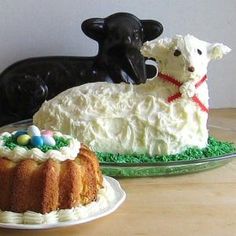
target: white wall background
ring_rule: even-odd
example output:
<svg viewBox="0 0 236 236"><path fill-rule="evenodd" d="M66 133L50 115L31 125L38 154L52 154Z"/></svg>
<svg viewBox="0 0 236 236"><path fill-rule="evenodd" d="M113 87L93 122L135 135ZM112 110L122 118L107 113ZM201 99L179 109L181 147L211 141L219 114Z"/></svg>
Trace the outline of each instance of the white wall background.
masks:
<svg viewBox="0 0 236 236"><path fill-rule="evenodd" d="M160 21L164 27L164 32L162 36L171 36L175 34L184 34L191 33L200 39L212 42L221 42L232 48L232 52L220 61L211 62L208 73L209 81L208 81L210 93L210 108L229 107L236 107L236 97L235 93L236 87L236 12L236 0L130 0L34 0L0 0L0 71L16 61L29 57L55 55L89 56L97 54L97 46L95 42L87 38L82 32L80 27L83 20L93 17L105 17L113 13L121 11L132 13L138 17L144 19L155 19Z"/></svg>

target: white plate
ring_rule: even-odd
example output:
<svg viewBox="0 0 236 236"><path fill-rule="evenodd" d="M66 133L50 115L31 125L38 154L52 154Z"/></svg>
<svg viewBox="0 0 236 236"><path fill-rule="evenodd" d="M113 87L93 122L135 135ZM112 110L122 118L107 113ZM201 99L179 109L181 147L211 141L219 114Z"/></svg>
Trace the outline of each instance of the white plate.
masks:
<svg viewBox="0 0 236 236"><path fill-rule="evenodd" d="M49 224L18 224L4 223L0 223L0 228L22 229L47 229L54 228L71 226L80 224L95 220L96 219L100 218L112 213L113 212L123 203L126 197L126 194L121 187L118 181L110 177L106 176L103 176L110 185L113 190L115 195L113 201L109 203L107 207L103 209L96 212L93 212L92 214L85 218L72 221L58 222L59 223Z"/></svg>

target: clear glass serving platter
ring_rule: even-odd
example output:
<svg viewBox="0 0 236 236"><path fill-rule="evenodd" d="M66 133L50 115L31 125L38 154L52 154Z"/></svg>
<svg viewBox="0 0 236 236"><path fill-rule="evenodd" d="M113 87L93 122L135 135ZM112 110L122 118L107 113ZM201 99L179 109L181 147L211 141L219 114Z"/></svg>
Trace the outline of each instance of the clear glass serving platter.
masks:
<svg viewBox="0 0 236 236"><path fill-rule="evenodd" d="M203 171L219 167L226 164L236 157L236 152L232 153L219 156L215 156L210 158L204 158L196 160L178 161L165 162L147 163L110 163L106 162L106 163L101 162L100 164L104 175L116 177L135 177L158 176L164 176L185 174ZM208 125L210 135L220 140L225 141L231 142L236 144L236 130L229 127L223 127L215 125ZM12 131L26 128L28 125L32 124L32 120L29 119L7 125L0 128L0 133L7 131L10 132Z"/></svg>

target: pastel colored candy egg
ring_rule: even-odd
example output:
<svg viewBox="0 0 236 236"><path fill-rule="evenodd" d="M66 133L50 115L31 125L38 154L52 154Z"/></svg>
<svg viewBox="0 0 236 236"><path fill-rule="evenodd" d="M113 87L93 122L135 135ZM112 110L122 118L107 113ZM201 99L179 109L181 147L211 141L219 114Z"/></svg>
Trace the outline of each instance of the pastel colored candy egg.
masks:
<svg viewBox="0 0 236 236"><path fill-rule="evenodd" d="M45 145L54 146L55 146L56 142L55 140L52 136L46 135L42 135L43 142Z"/></svg>
<svg viewBox="0 0 236 236"><path fill-rule="evenodd" d="M31 139L31 144L35 147L39 147L43 145L44 143L43 142L43 138L40 136L32 136Z"/></svg>
<svg viewBox="0 0 236 236"><path fill-rule="evenodd" d="M28 135L32 136L30 137L36 136L40 136L41 134L41 133L38 127L34 125L30 125L32 126L29 126L27 131Z"/></svg>
<svg viewBox="0 0 236 236"><path fill-rule="evenodd" d="M49 130L43 130L42 132L41 130L41 135L46 136L51 136L52 138L53 134L53 131Z"/></svg>
<svg viewBox="0 0 236 236"><path fill-rule="evenodd" d="M18 130L20 131L16 131L13 136L16 140L20 135L28 134L27 133L27 131L23 130Z"/></svg>
<svg viewBox="0 0 236 236"><path fill-rule="evenodd" d="M24 146L28 144L30 141L31 137L30 136L26 134L23 134L17 137L17 143L20 145L24 145Z"/></svg>

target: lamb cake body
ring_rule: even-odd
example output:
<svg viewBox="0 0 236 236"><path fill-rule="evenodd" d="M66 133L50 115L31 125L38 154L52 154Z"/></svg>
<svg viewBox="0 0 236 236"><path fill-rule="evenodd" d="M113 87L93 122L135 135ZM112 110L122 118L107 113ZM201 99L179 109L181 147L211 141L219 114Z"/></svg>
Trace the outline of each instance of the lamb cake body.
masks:
<svg viewBox="0 0 236 236"><path fill-rule="evenodd" d="M51 100L45 102L33 118L33 122L43 129L56 129L79 138L84 143L95 151L128 154L137 153L150 155L175 154L183 151L190 147L203 148L207 146L208 138L207 122L208 114L207 66L210 60L223 58L221 57L231 50L223 44L211 44L189 35L183 36L177 35L171 38L158 39L144 43L141 49L142 54L146 57L153 58L158 62L158 74L144 84L134 85L122 83L114 84L104 82L92 83L72 88L63 92Z"/></svg>

